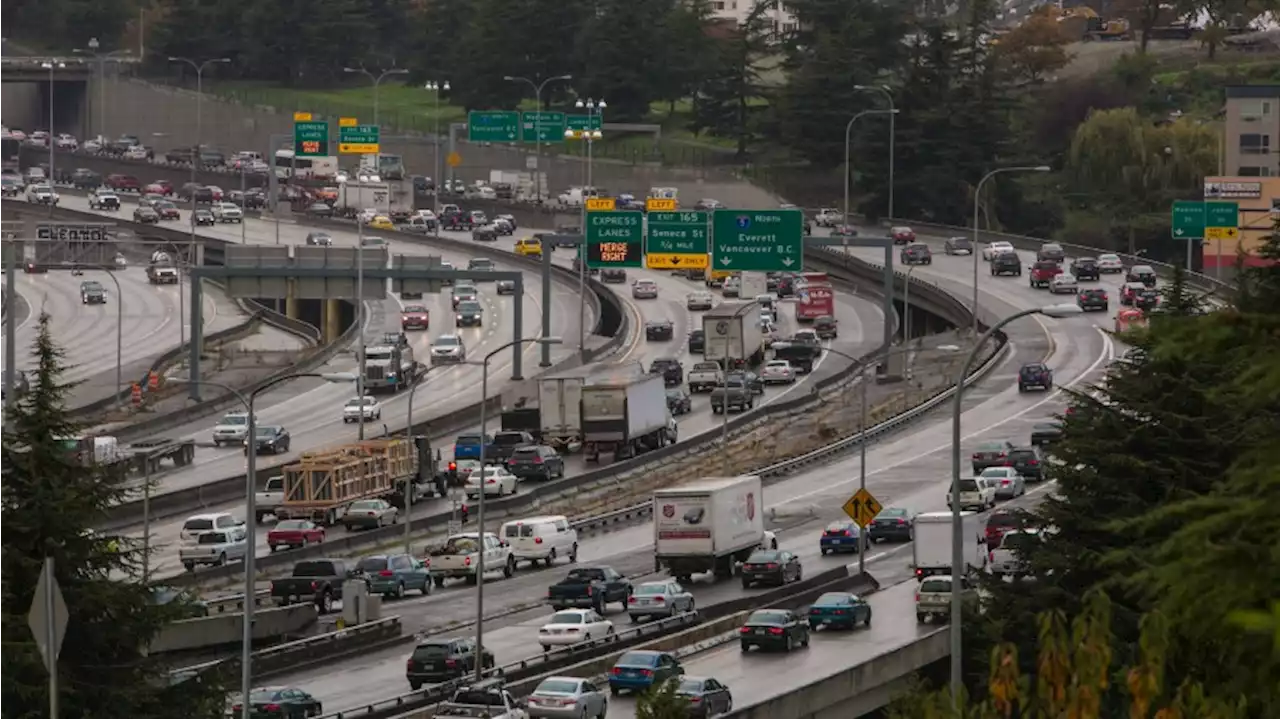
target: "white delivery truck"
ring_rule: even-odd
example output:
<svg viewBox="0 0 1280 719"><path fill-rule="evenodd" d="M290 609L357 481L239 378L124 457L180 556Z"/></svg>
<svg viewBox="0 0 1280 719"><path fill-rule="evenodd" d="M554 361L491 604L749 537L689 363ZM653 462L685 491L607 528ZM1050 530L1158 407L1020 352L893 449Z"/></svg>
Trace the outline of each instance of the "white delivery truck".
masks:
<svg viewBox="0 0 1280 719"><path fill-rule="evenodd" d="M948 512L931 512L917 515L915 520L912 563L917 580L928 576L952 574L952 514ZM979 514L972 512L962 512L963 532L963 554L968 569L981 570L985 568L988 557Z"/></svg>
<svg viewBox="0 0 1280 719"><path fill-rule="evenodd" d="M614 378L607 377L591 378L581 387L580 410L584 457L588 461L598 461L602 454L611 454L614 460L626 459L641 453L660 448L677 441L676 426L667 406L665 382L661 375L638 375Z"/></svg>
<svg viewBox="0 0 1280 719"><path fill-rule="evenodd" d="M705 339L703 358L708 361L715 361L731 369L755 366L764 360L764 335L759 320L759 310L754 298L750 301L726 302L703 314L703 327Z"/></svg>
<svg viewBox="0 0 1280 719"><path fill-rule="evenodd" d="M391 189L387 183L356 182L347 182L339 185L338 196L335 209L348 209L357 213L367 209L372 209L383 215L389 215L391 203Z"/></svg>
<svg viewBox="0 0 1280 719"><path fill-rule="evenodd" d="M746 475L729 478L702 478L678 488L660 489L654 492L653 516L655 556L655 572L665 566L680 582L688 583L692 574L711 571L718 577L731 577L736 566L760 546L764 538L762 481L758 475Z"/></svg>
<svg viewBox="0 0 1280 719"><path fill-rule="evenodd" d="M766 294L768 290L768 286L766 273L762 272L742 272L740 276L739 297L745 299L753 299L760 295Z"/></svg>
<svg viewBox="0 0 1280 719"><path fill-rule="evenodd" d="M561 452L566 453L580 446L582 441L581 404L583 387L587 376L582 372L575 374L563 374L541 378L539 382L539 407L541 440Z"/></svg>

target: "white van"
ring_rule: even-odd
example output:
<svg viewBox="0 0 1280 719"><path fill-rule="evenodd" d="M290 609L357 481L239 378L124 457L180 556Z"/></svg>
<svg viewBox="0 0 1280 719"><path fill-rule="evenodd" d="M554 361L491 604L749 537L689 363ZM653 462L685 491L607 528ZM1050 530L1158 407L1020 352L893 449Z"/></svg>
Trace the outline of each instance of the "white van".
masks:
<svg viewBox="0 0 1280 719"><path fill-rule="evenodd" d="M541 559L549 567L558 557L568 557L570 563L577 562L578 546L578 534L565 516L542 516L509 521L503 525L500 532L500 537L512 547L512 554L517 564L522 561L528 561L531 566L536 566Z"/></svg>
<svg viewBox="0 0 1280 719"><path fill-rule="evenodd" d="M244 522L228 513L210 513L190 516L184 523L180 533L180 540L185 544L194 543L199 535L206 532L221 531L230 531L243 526Z"/></svg>

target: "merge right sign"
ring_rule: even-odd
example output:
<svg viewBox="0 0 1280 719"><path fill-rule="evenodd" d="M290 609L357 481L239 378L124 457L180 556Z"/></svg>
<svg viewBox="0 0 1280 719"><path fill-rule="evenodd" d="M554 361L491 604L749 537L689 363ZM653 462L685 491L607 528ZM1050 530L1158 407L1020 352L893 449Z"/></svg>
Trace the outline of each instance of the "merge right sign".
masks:
<svg viewBox="0 0 1280 719"><path fill-rule="evenodd" d="M772 210L748 210L716 209L713 218L713 269L725 271L800 271L803 267L803 212L798 209Z"/></svg>

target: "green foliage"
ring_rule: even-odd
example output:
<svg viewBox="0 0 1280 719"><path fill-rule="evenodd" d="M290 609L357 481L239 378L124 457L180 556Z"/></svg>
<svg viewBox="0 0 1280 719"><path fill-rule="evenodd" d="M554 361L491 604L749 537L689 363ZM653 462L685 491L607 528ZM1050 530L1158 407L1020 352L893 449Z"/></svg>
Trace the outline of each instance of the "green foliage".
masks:
<svg viewBox="0 0 1280 719"><path fill-rule="evenodd" d="M739 156L743 156L761 133L760 117L765 106L760 101L766 98L766 91L761 78L763 61L773 51L771 17L772 4L759 0L739 28L724 29L725 36L715 40L715 56L704 80L694 88L693 111L689 129L696 134L706 132L736 141Z"/></svg>
<svg viewBox="0 0 1280 719"><path fill-rule="evenodd" d="M91 38L97 38L101 44L101 49L107 51L121 47L126 23L137 14L138 3L133 0L14 0L4 4L4 29L6 40L25 41L66 53L73 48L85 48Z"/></svg>
<svg viewBox="0 0 1280 719"><path fill-rule="evenodd" d="M637 698L635 712L636 719L684 719L688 716L689 708L688 700L676 694L676 690L679 684L679 680L670 680L643 693Z"/></svg>
<svg viewBox="0 0 1280 719"><path fill-rule="evenodd" d="M131 499L136 490L127 488L117 468L81 466L58 438L75 437L79 430L62 409L70 387L61 383L64 370L63 353L52 343L48 315L42 315L33 354L37 363L29 391L7 411L3 428L3 483L0 488L4 519L2 600L4 644L3 700L6 718L30 719L47 715L47 674L26 620L45 555L54 557L57 579L68 607L69 623L58 663L61 716L112 719L182 715L196 719L221 717L225 693L213 678L170 686L165 667L145 654L146 646L163 625L186 614L187 608L177 603L158 606L152 602L151 588L136 579L142 552L131 540L88 532L115 502Z"/></svg>

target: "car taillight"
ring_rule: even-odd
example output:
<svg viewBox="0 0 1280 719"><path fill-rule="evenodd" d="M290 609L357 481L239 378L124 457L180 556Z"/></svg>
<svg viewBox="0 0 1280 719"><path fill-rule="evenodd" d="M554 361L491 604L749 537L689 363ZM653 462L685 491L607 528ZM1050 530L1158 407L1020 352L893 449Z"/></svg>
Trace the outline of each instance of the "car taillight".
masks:
<svg viewBox="0 0 1280 719"><path fill-rule="evenodd" d="M633 596L628 599L628 604L634 604L638 601L636 597Z"/></svg>
<svg viewBox="0 0 1280 719"><path fill-rule="evenodd" d="M1004 486L1008 486L1011 482L1007 479L1002 479L1001 481L1001 485Z"/></svg>
<svg viewBox="0 0 1280 719"><path fill-rule="evenodd" d="M242 710L242 705L238 704L232 706L232 710L234 713L239 714Z"/></svg>
<svg viewBox="0 0 1280 719"><path fill-rule="evenodd" d="M540 457L536 457L531 461L535 464L542 464L544 460Z"/></svg>
<svg viewBox="0 0 1280 719"><path fill-rule="evenodd" d="M846 612L843 610L838 609L833 611L833 614L838 615L842 615Z"/></svg>
<svg viewBox="0 0 1280 719"><path fill-rule="evenodd" d="M661 603L665 602L665 598L661 596L657 596L652 598L654 602Z"/></svg>
<svg viewBox="0 0 1280 719"><path fill-rule="evenodd" d="M492 478L486 480L486 484L495 484L496 480Z"/></svg>
<svg viewBox="0 0 1280 719"><path fill-rule="evenodd" d="M924 573L922 569L916 568L915 573L916 577L923 577ZM917 595L917 600L918 598L918 593Z"/></svg>
<svg viewBox="0 0 1280 719"><path fill-rule="evenodd" d="M535 544L542 544L544 539L540 537L536 537L534 540Z"/></svg>
<svg viewBox="0 0 1280 719"><path fill-rule="evenodd" d="M981 459L982 457L981 453L975 453L972 455L972 459Z"/></svg>
<svg viewBox="0 0 1280 719"><path fill-rule="evenodd" d="M445 663L447 668L457 668L457 661L453 659L448 659Z"/></svg>
<svg viewBox="0 0 1280 719"><path fill-rule="evenodd" d="M692 703L698 703L701 701L701 697L695 696L690 696L688 700Z"/></svg>
<svg viewBox="0 0 1280 719"><path fill-rule="evenodd" d="M593 587L589 586L588 585L586 593L588 597L592 596L593 594Z"/></svg>
<svg viewBox="0 0 1280 719"><path fill-rule="evenodd" d="M280 711L281 707L277 704L272 703L264 706L262 710L269 712L275 712Z"/></svg>
<svg viewBox="0 0 1280 719"><path fill-rule="evenodd" d="M783 629L779 627L771 627L768 632L773 635L779 635L783 634Z"/></svg>
<svg viewBox="0 0 1280 719"><path fill-rule="evenodd" d="M509 459L507 463L512 466L516 465L518 461L517 459L513 457L513 458Z"/></svg>
<svg viewBox="0 0 1280 719"><path fill-rule="evenodd" d="M774 563L770 563L766 564L766 569L770 569L770 570L778 568L778 564Z"/></svg>
<svg viewBox="0 0 1280 719"><path fill-rule="evenodd" d="M1038 460L1030 460L1026 463L1030 466L1037 466L1038 464Z"/></svg>
<svg viewBox="0 0 1280 719"><path fill-rule="evenodd" d="M618 667L613 667L611 670L611 674L615 675L621 675L622 671L622 669Z"/></svg>
<svg viewBox="0 0 1280 719"><path fill-rule="evenodd" d="M747 634L751 633L751 629L745 626L740 629L740 633L743 634Z"/></svg>
<svg viewBox="0 0 1280 719"><path fill-rule="evenodd" d="M641 674L646 677L652 677L654 673L653 674L653 670L645 669L641 671Z"/></svg>
<svg viewBox="0 0 1280 719"><path fill-rule="evenodd" d="M908 523L905 519L899 518L896 523L900 526L904 526Z"/></svg>
<svg viewBox="0 0 1280 719"><path fill-rule="evenodd" d="M457 467L456 462L450 462L448 465L448 470L451 471L456 471Z"/></svg>
<svg viewBox="0 0 1280 719"><path fill-rule="evenodd" d="M1010 467L1014 466L1014 463L1010 460L1006 460L1003 464L1003 466Z"/></svg>
<svg viewBox="0 0 1280 719"><path fill-rule="evenodd" d="M472 562L471 561L471 557L465 557L464 560L464 566L470 566Z"/></svg>
<svg viewBox="0 0 1280 719"><path fill-rule="evenodd" d="M920 593L918 592L916 593L915 594L915 601L918 603L920 600Z"/></svg>
<svg viewBox="0 0 1280 719"><path fill-rule="evenodd" d="M389 577L394 576L393 572L389 570L383 570L379 572L379 576L385 577Z"/></svg>
<svg viewBox="0 0 1280 719"><path fill-rule="evenodd" d="M412 671L415 667L415 660L409 659L406 663L406 669Z"/></svg>
<svg viewBox="0 0 1280 719"><path fill-rule="evenodd" d="M310 587L312 591L316 591L319 587L319 583L316 581L312 581L310 585Z"/></svg>
<svg viewBox="0 0 1280 719"><path fill-rule="evenodd" d="M997 454L997 458L1001 458L1002 459L1006 457L1007 455L1004 451L1001 452Z"/></svg>

